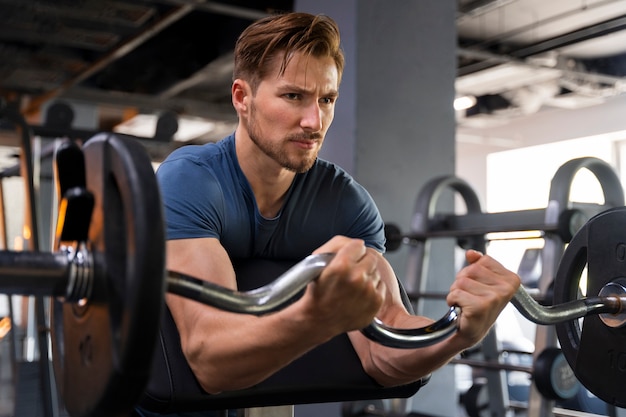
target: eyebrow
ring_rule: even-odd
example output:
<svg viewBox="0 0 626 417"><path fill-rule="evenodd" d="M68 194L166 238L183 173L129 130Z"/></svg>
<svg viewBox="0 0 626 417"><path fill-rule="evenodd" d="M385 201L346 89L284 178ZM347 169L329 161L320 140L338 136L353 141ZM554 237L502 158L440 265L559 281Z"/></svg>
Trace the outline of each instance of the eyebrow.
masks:
<svg viewBox="0 0 626 417"><path fill-rule="evenodd" d="M303 88L299 86L292 84L286 84L277 88L281 91L286 91L293 92L301 94L311 94L312 90ZM338 92L336 89L332 89L327 92L321 95L327 97L338 97Z"/></svg>

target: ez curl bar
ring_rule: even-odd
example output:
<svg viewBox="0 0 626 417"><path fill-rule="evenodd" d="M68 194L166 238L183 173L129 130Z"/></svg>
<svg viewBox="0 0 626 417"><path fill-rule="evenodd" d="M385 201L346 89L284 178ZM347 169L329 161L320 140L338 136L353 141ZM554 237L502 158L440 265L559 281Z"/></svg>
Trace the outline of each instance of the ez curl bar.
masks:
<svg viewBox="0 0 626 417"><path fill-rule="evenodd" d="M333 258L334 254L319 254L309 256L287 271L270 284L247 292L234 291L175 272L168 272L167 279L168 291L230 312L259 315L265 314L280 308L286 304L320 274ZM621 327L626 321L626 289L622 284L611 283L602 292L603 296L582 298L552 306L542 306L530 296L523 287L519 287L511 302L524 317L537 324L544 325L552 325L578 319L593 314L598 314L608 327ZM445 316L428 326L410 329L393 328L376 319L362 331L364 335L382 345L393 348L408 349L423 348L440 342L455 332L461 312L460 307L452 306Z"/></svg>
<svg viewBox="0 0 626 417"><path fill-rule="evenodd" d="M164 309L164 293L168 291L232 312L261 315L282 307L318 276L333 258L332 254L310 255L267 286L246 292L238 292L212 285L182 274L165 271L165 243L159 190L149 158L142 147L134 140L118 135L100 134L91 139L80 149L71 142L64 142L56 152L56 173L60 204L54 253L0 251L0 287L4 293L54 296L51 329L55 375L66 408L71 416L115 415L127 412L138 402L149 376L151 359L158 337L159 319ZM512 303L528 318L539 324L556 324L561 344L574 346L565 356L582 383L603 400L619 406L626 406L626 395L615 387L622 387L626 370L622 346L626 346L623 304L626 300L626 284L623 280L623 264L626 259L626 247L615 223L626 224L626 210L621 208L607 211L591 219L572 240L564 258L555 286L555 298L559 303L549 307L540 306L520 287ZM439 342L453 333L461 310L452 306L447 315L426 328L408 329L391 328L376 319L363 331L364 335L384 345L397 348L419 348ZM592 330L603 340L601 349L609 349L612 359L602 368L609 383L598 385L589 375L589 366L573 350L587 352L589 344L596 344L585 335ZM580 275L585 264L589 268L588 290L599 296L578 299L579 282L572 278ZM587 323L588 319L597 317L602 324ZM612 232L607 239L605 230L608 226ZM581 331L580 318L585 318Z"/></svg>

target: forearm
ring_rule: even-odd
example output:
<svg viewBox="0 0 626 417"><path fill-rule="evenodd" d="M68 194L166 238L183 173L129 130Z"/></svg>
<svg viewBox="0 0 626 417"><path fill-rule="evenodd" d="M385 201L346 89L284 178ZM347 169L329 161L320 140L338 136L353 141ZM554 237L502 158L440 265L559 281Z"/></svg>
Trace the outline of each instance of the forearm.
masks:
<svg viewBox="0 0 626 417"><path fill-rule="evenodd" d="M352 332L350 336L356 346L361 346L365 353L361 356L365 372L380 384L384 386L394 386L406 384L420 379L444 366L461 352L469 347L467 342L455 336L431 346L413 349L400 349L386 347L366 339L360 332ZM424 321L422 327L430 322ZM414 325L411 327L419 327Z"/></svg>
<svg viewBox="0 0 626 417"><path fill-rule="evenodd" d="M262 381L314 347L330 339L332 335L315 325L314 321L302 314L297 305L292 305L284 310L261 317L224 312L203 305L191 315L188 309L179 327L183 351L190 366L203 389L210 393L247 388ZM170 295L170 300L177 297ZM197 305L190 308L198 309Z"/></svg>
<svg viewBox="0 0 626 417"><path fill-rule="evenodd" d="M444 365L461 352L471 347L484 338L502 310L512 298L520 284L519 276L505 268L492 258L473 251L468 251L466 255L469 265L459 271L447 298L447 303L461 308L462 312L458 324L458 329L451 337L440 343L426 348L411 350L389 349L364 339L362 335L355 334L351 336L366 371L382 385L396 385L412 381L434 371ZM378 313L380 319L391 327L402 328L411 328L422 327L430 323L429 319L411 315L396 301L392 303L386 303ZM394 281L387 280L390 287Z"/></svg>

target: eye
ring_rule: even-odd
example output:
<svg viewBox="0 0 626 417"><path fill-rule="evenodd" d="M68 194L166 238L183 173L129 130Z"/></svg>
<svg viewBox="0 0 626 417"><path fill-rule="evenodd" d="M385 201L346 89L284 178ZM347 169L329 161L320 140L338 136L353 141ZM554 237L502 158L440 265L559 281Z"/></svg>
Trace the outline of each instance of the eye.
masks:
<svg viewBox="0 0 626 417"><path fill-rule="evenodd" d="M330 105L334 103L336 100L336 98L334 97L323 97L325 98L321 98L320 101L323 104Z"/></svg>
<svg viewBox="0 0 626 417"><path fill-rule="evenodd" d="M301 94L295 93L286 93L282 96L289 100L297 100L301 99Z"/></svg>

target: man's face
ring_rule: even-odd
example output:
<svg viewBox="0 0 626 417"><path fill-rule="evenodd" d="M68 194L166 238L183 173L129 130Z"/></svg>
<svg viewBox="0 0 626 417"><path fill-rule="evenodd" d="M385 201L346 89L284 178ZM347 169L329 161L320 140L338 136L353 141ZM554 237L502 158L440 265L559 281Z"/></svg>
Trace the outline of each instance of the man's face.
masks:
<svg viewBox="0 0 626 417"><path fill-rule="evenodd" d="M242 120L252 141L267 155L284 168L300 173L305 172L310 169L316 159L327 131L333 119L335 103L338 95L338 71L333 59L329 57L319 58L298 53L292 57L283 75L279 75L279 68L282 56L275 58L273 64L274 70L259 83L256 93L251 99L249 112Z"/></svg>

